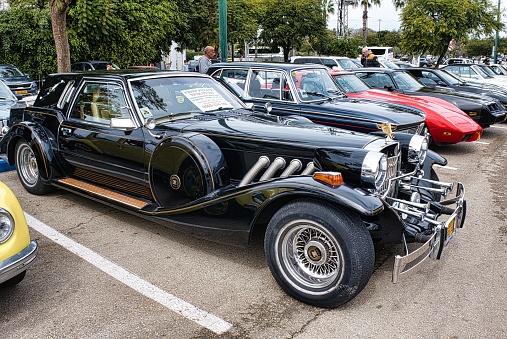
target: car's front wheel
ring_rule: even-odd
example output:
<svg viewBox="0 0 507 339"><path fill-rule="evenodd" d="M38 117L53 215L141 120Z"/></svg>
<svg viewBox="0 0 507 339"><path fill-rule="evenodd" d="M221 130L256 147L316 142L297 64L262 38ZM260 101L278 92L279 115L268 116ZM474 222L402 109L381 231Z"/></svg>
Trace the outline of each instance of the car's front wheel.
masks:
<svg viewBox="0 0 507 339"><path fill-rule="evenodd" d="M54 188L41 180L37 159L30 145L26 141L22 140L17 143L15 151L16 159L16 168L18 176L24 188L31 194L41 195L49 192Z"/></svg>
<svg viewBox="0 0 507 339"><path fill-rule="evenodd" d="M301 301L318 307L333 308L348 302L358 294L366 285L373 271L375 256L373 243L370 235L358 215L321 202L310 200L299 200L290 203L281 208L273 217L267 227L264 244L266 257L271 271L278 284L291 296Z"/></svg>

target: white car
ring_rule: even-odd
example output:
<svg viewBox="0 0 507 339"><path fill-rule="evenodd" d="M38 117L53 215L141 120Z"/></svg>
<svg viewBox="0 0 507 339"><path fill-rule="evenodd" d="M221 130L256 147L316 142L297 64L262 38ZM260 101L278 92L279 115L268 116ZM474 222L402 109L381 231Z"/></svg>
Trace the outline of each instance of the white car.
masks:
<svg viewBox="0 0 507 339"><path fill-rule="evenodd" d="M501 86L503 88L507 88L507 77L499 76L495 75L493 71L487 65L473 64L453 64L441 68L450 73L455 74L466 81L471 83L490 84Z"/></svg>

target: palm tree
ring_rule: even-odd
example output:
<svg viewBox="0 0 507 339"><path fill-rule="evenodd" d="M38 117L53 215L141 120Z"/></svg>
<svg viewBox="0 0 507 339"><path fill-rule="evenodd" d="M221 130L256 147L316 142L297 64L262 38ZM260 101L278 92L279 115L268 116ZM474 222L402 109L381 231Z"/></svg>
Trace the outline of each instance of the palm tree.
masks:
<svg viewBox="0 0 507 339"><path fill-rule="evenodd" d="M329 14L334 14L335 12L334 3L335 5L335 0L321 0L322 2L323 17L326 23L327 23L327 21Z"/></svg>
<svg viewBox="0 0 507 339"><path fill-rule="evenodd" d="M363 34L363 39L366 44L367 38L367 29L368 9L370 8L374 5L376 5L380 6L381 0L357 0L354 4L356 7L360 5L363 6L363 14L362 18L363 22L363 30L362 28ZM396 4L396 1L392 1L395 2Z"/></svg>

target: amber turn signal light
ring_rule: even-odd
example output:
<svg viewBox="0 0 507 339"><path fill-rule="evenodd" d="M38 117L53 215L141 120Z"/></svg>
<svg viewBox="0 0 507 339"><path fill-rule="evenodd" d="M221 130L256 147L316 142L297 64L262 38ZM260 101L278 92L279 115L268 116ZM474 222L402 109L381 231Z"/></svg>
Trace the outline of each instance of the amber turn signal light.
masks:
<svg viewBox="0 0 507 339"><path fill-rule="evenodd" d="M341 173L337 172L317 172L313 174L313 179L315 180L331 186L338 186L344 183L343 178Z"/></svg>

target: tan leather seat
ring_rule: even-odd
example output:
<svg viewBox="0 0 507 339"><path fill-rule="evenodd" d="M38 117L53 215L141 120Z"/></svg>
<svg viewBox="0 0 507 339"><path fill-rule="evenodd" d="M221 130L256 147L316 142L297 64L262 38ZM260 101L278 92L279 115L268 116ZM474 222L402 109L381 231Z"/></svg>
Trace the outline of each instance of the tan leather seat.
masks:
<svg viewBox="0 0 507 339"><path fill-rule="evenodd" d="M90 106L92 114L93 120L99 121L103 119L110 120L110 117L107 102L107 97L103 91L102 87L96 87L92 95L92 102Z"/></svg>

